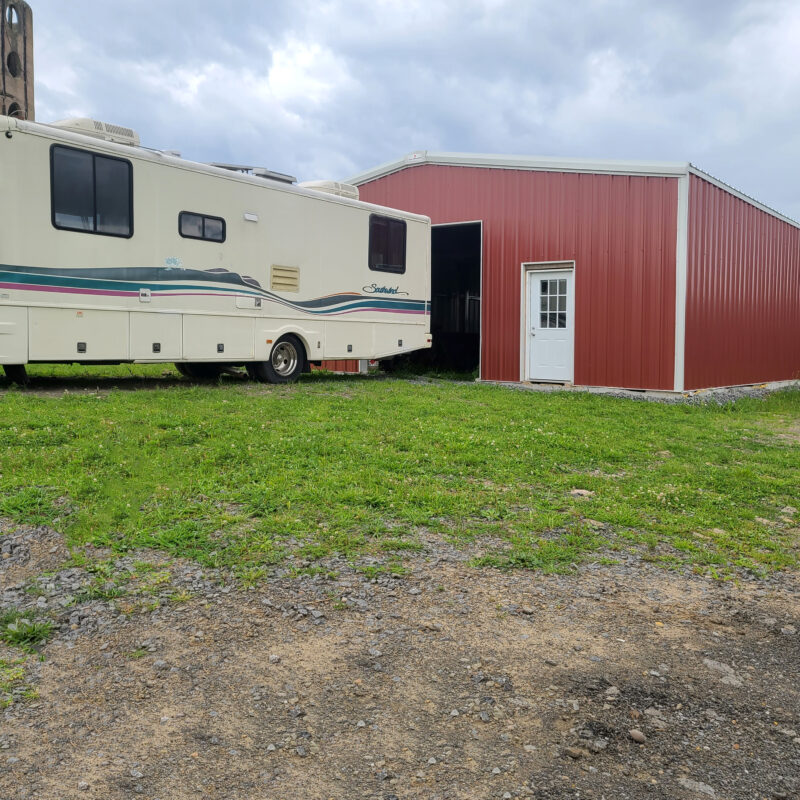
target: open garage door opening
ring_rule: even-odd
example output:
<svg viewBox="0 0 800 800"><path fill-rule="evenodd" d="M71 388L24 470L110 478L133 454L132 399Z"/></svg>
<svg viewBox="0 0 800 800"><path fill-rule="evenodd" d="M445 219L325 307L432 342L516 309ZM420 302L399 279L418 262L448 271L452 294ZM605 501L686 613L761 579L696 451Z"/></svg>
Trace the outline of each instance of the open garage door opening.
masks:
<svg viewBox="0 0 800 800"><path fill-rule="evenodd" d="M480 221L460 224L438 225L432 227L432 255L431 259L432 287L431 329L433 344L430 354L431 363L435 368L463 372L477 371L479 365L480 343L481 240L482 234Z"/></svg>
<svg viewBox="0 0 800 800"><path fill-rule="evenodd" d="M433 339L431 350L421 350L384 362L387 369L435 370L478 373L480 353L480 313L482 222L470 222L432 226L431 259L431 332Z"/></svg>

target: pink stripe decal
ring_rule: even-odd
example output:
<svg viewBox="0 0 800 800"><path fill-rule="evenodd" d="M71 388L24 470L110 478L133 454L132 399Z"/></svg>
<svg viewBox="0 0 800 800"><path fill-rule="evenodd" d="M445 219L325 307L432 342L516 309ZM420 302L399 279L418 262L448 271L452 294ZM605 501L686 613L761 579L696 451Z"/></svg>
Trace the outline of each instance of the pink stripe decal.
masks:
<svg viewBox="0 0 800 800"><path fill-rule="evenodd" d="M345 310L337 312L327 312L324 316L333 316L363 312L373 312L397 314L428 314L424 311L380 308L359 308L357 309Z"/></svg>
<svg viewBox="0 0 800 800"><path fill-rule="evenodd" d="M52 286L23 284L7 283L0 283L1 288L17 289L25 291L39 291L61 293L98 295L111 296L131 296L135 297L139 294L134 292L86 289Z"/></svg>

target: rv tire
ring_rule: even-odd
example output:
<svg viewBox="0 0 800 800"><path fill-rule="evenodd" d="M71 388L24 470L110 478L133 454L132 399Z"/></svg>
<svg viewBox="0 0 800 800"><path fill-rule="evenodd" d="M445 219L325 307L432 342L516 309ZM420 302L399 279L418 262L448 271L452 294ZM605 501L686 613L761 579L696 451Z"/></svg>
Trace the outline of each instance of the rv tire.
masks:
<svg viewBox="0 0 800 800"><path fill-rule="evenodd" d="M7 379L21 386L26 386L29 382L29 378L27 374L25 366L17 364L13 365L7 364L3 366Z"/></svg>
<svg viewBox="0 0 800 800"><path fill-rule="evenodd" d="M305 368L306 359L304 347L298 338L290 333L279 339L272 348L269 360L261 362L253 362L246 365L247 372L251 379L261 382L276 384L293 382L297 380L303 372Z"/></svg>
<svg viewBox="0 0 800 800"><path fill-rule="evenodd" d="M176 362L175 366L178 372L184 377L195 380L217 380L225 368L224 364L196 362L197 363Z"/></svg>

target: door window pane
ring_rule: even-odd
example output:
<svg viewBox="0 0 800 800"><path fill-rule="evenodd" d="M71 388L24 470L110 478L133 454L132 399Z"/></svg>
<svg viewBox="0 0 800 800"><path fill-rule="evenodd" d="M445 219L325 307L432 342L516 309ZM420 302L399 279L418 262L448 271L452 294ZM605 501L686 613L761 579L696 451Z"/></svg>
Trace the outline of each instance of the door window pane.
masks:
<svg viewBox="0 0 800 800"><path fill-rule="evenodd" d="M543 329L566 329L568 321L567 316L568 290L569 278L545 278L539 280L539 327Z"/></svg>

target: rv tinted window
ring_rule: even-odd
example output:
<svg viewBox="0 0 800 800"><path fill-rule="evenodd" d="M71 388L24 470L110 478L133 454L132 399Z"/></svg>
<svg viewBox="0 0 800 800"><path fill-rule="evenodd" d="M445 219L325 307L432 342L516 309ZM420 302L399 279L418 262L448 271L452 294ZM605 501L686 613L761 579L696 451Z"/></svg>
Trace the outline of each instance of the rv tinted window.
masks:
<svg viewBox="0 0 800 800"><path fill-rule="evenodd" d="M369 244L369 269L395 273L404 273L406 268L406 221L377 215L370 215Z"/></svg>
<svg viewBox="0 0 800 800"><path fill-rule="evenodd" d="M132 210L132 165L127 161L61 146L53 146L51 150L52 222L56 228L115 236L130 237L133 231Z"/></svg>
<svg viewBox="0 0 800 800"><path fill-rule="evenodd" d="M101 157L95 157L95 177L97 212L97 232L120 236L130 236L131 224L131 199L129 189L129 177L130 163Z"/></svg>
<svg viewBox="0 0 800 800"><path fill-rule="evenodd" d="M74 229L90 231L94 230L94 199L92 154L61 148L53 148L53 209L56 226Z"/></svg>
<svg viewBox="0 0 800 800"><path fill-rule="evenodd" d="M226 237L226 227L224 219L190 212L181 212L179 216L179 232L182 237L218 242L224 242Z"/></svg>

